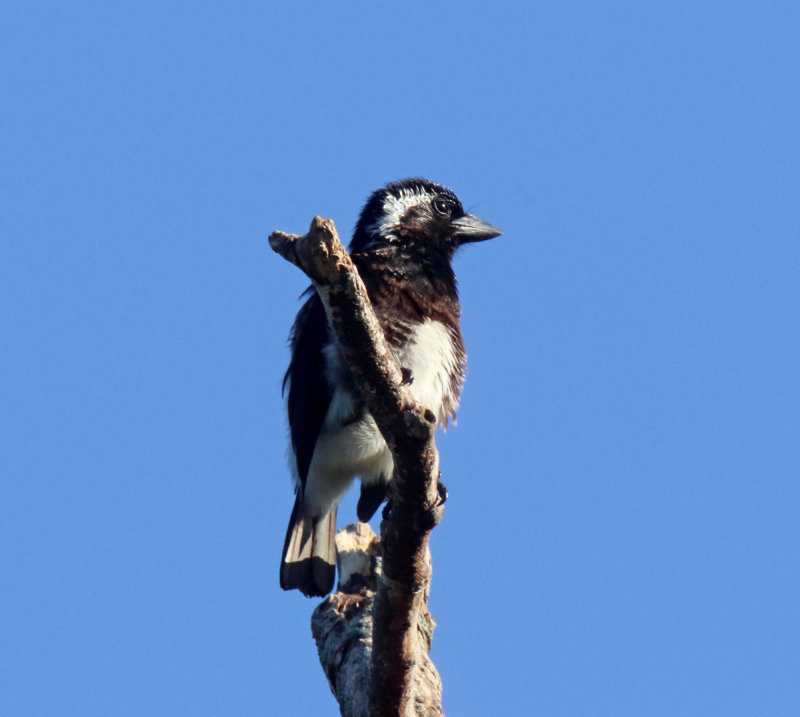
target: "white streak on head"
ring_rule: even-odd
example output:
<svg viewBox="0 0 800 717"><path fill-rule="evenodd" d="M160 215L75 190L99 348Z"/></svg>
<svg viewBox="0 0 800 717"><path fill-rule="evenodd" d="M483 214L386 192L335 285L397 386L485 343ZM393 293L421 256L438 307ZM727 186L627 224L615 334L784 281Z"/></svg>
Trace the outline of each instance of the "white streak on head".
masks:
<svg viewBox="0 0 800 717"><path fill-rule="evenodd" d="M382 217L376 223L372 229L383 237L390 237L410 208L429 203L436 195L421 188L411 189L405 188L400 191L399 197L389 193L384 201Z"/></svg>

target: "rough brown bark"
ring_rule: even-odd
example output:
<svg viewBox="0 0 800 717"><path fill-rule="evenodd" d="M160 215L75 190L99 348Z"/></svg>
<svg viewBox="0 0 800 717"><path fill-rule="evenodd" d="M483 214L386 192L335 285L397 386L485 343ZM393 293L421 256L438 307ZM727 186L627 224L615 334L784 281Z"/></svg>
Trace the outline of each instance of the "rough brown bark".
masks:
<svg viewBox="0 0 800 717"><path fill-rule="evenodd" d="M381 526L382 567L371 590L365 577L355 593L351 592L357 584L349 577L344 580L340 569L340 592L328 598L314 613L319 631L340 635L342 647L334 662L323 665L344 716L367 714L379 716L441 715L441 684L428 655L433 622L426 610L431 574L428 540L431 531L441 518L443 506L438 493L438 455L434 441L436 418L430 410L416 402L403 382L402 373L388 347L360 276L337 236L333 221L315 216L308 234L301 236L275 232L269 238L271 248L306 273L321 296L330 324L366 403L395 458L395 473L391 484L392 512ZM369 695L364 694L361 704L367 711L360 711L338 694L346 682L366 690L366 660L349 656L351 649L371 652L369 667ZM362 674L360 679L343 676L341 666L347 663L353 674ZM347 632L344 622L351 624L356 617L356 632Z"/></svg>
<svg viewBox="0 0 800 717"><path fill-rule="evenodd" d="M358 523L347 526L337 534L340 577L339 591L330 596L315 609L311 620L313 636L316 642L320 660L331 688L340 705L341 714L347 717L367 717L373 714L369 700L372 669L375 600L381 561L381 543L368 524ZM441 680L428 655L435 623L424 603L415 626L417 641L415 662L405 714L420 715L441 715Z"/></svg>

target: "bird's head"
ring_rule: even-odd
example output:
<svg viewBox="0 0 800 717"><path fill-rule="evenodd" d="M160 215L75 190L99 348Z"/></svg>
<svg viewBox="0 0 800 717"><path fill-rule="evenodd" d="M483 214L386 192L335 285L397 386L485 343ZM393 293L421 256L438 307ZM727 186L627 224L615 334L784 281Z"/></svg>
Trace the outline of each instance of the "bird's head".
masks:
<svg viewBox="0 0 800 717"><path fill-rule="evenodd" d="M368 252L395 248L407 253L441 256L449 260L460 245L492 238L502 234L495 227L473 215L465 212L457 196L446 187L421 178L412 178L389 184L371 195L362 211L350 245L350 252Z"/></svg>

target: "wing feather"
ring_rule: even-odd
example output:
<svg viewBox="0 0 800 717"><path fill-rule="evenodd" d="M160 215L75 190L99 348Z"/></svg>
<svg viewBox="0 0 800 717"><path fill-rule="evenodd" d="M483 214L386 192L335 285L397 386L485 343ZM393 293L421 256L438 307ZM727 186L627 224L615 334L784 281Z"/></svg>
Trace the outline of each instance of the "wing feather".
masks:
<svg viewBox="0 0 800 717"><path fill-rule="evenodd" d="M326 379L323 349L328 342L329 331L323 305L315 289L309 286L309 297L298 313L290 336L291 360L283 381L284 390L288 387L288 414L292 446L295 456L300 484L304 488L317 438L331 400L331 391Z"/></svg>

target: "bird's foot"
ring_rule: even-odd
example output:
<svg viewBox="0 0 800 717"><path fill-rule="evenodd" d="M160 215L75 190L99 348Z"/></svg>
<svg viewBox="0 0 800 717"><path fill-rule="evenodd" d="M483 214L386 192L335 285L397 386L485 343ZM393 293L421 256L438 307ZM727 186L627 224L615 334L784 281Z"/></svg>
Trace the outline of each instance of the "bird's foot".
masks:
<svg viewBox="0 0 800 717"><path fill-rule="evenodd" d="M443 506L447 500L449 496L447 488L441 480L441 471L437 480L438 506Z"/></svg>

